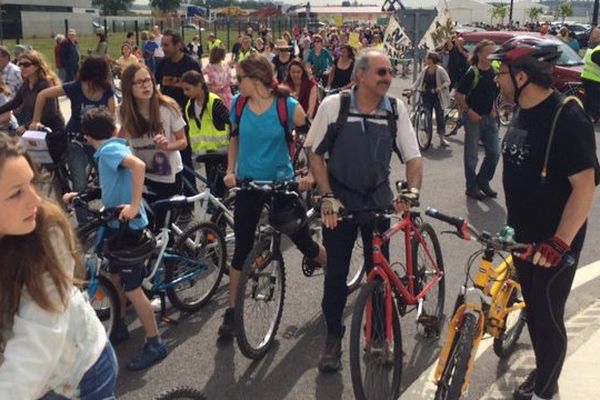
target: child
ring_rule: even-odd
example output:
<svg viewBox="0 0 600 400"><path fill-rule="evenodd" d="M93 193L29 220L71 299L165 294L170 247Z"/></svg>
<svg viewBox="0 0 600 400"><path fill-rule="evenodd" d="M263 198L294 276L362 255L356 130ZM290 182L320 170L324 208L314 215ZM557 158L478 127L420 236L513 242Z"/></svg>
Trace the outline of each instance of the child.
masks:
<svg viewBox="0 0 600 400"><path fill-rule="evenodd" d="M108 110L101 108L89 110L82 118L82 132L87 140L96 150L94 157L97 163L103 204L107 207L118 207L124 205L119 216L120 221L129 221L129 227L125 235L117 229L119 224L115 221L109 228L115 228L111 235L120 235L118 242L122 243L141 242L148 221L144 208L140 207L144 181L145 163L133 156L124 139L113 137L116 130L114 119ZM144 278L145 267L143 263L134 266L121 264L118 260L109 256L111 277L120 294L122 312L124 312L127 299L132 303L146 333L146 341L142 349L128 364L129 370L142 370L165 358L167 354L167 348L158 333L158 329L151 304L141 288L141 284ZM110 340L115 345L129 338L129 334L122 315L117 319L115 331ZM63 197L69 202L76 194L70 192ZM108 238L109 244L116 242Z"/></svg>
<svg viewBox="0 0 600 400"><path fill-rule="evenodd" d="M67 218L57 206L38 196L34 187L34 172L23 148L12 138L0 133L0 399L12 399L67 398L76 397L85 400L112 399L118 369L115 355L101 323L80 290L74 286L74 273L82 277L81 257L75 244L75 238Z"/></svg>

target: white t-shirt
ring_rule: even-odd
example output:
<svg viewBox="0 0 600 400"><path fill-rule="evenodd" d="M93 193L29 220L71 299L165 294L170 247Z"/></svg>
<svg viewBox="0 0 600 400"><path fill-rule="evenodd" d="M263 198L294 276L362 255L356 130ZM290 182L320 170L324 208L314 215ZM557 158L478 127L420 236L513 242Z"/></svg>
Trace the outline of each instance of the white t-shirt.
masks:
<svg viewBox="0 0 600 400"><path fill-rule="evenodd" d="M163 35L159 35L154 38L154 42L158 45L158 48L154 50L154 56L156 57L160 57L160 58L164 57L164 51L162 50L161 43Z"/></svg>
<svg viewBox="0 0 600 400"><path fill-rule="evenodd" d="M146 178L155 182L168 183L174 183L176 174L184 169L180 153L179 151L168 151L157 148L153 138L155 134L162 133L166 137L169 142L176 142L175 132L185 127L185 122L182 116L169 107L161 104L160 109L160 113L162 125L162 131L149 134L139 138L130 138L130 144L134 154L136 156L146 163Z"/></svg>
<svg viewBox="0 0 600 400"><path fill-rule="evenodd" d="M327 96L320 105L318 109L304 144L305 147L309 147L314 153L323 140L327 131L329 125L335 123L338 117L340 110L340 94ZM399 149L405 162L421 156L414 130L410 120L409 114L402 100L396 99L398 115L396 142ZM385 115L385 111L379 107L371 113L375 115L380 114ZM386 119L376 120L374 119L370 122L382 124L387 124ZM347 121L361 121L361 117L355 117L349 116ZM350 112L360 113L360 111L354 108L351 100Z"/></svg>

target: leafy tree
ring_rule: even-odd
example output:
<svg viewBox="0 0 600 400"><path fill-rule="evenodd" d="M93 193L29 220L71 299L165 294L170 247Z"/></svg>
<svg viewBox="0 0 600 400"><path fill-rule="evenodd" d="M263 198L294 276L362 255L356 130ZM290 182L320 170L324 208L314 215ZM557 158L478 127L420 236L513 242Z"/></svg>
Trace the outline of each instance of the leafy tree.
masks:
<svg viewBox="0 0 600 400"><path fill-rule="evenodd" d="M181 1L179 0L151 0L150 4L151 6L152 7L157 9L164 13L171 11L177 10L179 8Z"/></svg>
<svg viewBox="0 0 600 400"><path fill-rule="evenodd" d="M350 1L342 1L341 6L344 7L350 7L351 5Z"/></svg>
<svg viewBox="0 0 600 400"><path fill-rule="evenodd" d="M528 10L528 16L531 21L538 21L540 16L541 15L545 12L544 11L543 7L533 7L529 9Z"/></svg>
<svg viewBox="0 0 600 400"><path fill-rule="evenodd" d="M504 20L506 17L508 12L508 8L506 5L496 6L496 16L500 19L502 24L504 24Z"/></svg>
<svg viewBox="0 0 600 400"><path fill-rule="evenodd" d="M566 17L572 16L573 14L572 5L570 1L567 1L567 2L560 4L557 9L557 17L561 17L562 19L563 24L564 22Z"/></svg>
<svg viewBox="0 0 600 400"><path fill-rule="evenodd" d="M92 6L97 7L101 9L103 15L117 15L121 11L127 11L133 2L135 0L92 0Z"/></svg>

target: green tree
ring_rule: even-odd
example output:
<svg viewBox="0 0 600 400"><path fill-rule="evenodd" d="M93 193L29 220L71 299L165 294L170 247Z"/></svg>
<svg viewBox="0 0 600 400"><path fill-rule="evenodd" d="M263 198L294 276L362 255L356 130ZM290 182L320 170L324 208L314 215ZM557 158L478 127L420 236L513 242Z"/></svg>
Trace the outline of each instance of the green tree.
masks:
<svg viewBox="0 0 600 400"><path fill-rule="evenodd" d="M562 18L562 22L564 22L566 17L569 17L573 15L572 5L570 1L568 1L559 5L557 9L557 17L558 17Z"/></svg>
<svg viewBox="0 0 600 400"><path fill-rule="evenodd" d="M92 0L92 6L96 7L101 9L103 15L117 15L121 11L127 11L133 2L135 0Z"/></svg>
<svg viewBox="0 0 600 400"><path fill-rule="evenodd" d="M496 17L500 19L502 24L504 24L504 20L506 17L508 13L508 7L505 5L502 5L495 7L496 11Z"/></svg>
<svg viewBox="0 0 600 400"><path fill-rule="evenodd" d="M540 16L544 13L544 11L543 7L533 7L529 9L528 10L528 16L531 22L532 21L538 21Z"/></svg>
<svg viewBox="0 0 600 400"><path fill-rule="evenodd" d="M181 1L179 0L151 0L150 4L151 6L152 7L157 9L164 13L176 10L179 8Z"/></svg>

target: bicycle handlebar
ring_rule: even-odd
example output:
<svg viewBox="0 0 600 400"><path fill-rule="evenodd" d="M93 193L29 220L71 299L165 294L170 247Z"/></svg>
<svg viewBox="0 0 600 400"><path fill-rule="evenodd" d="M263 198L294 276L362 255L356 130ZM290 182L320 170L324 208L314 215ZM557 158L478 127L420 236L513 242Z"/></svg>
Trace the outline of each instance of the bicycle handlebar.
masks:
<svg viewBox="0 0 600 400"><path fill-rule="evenodd" d="M299 183L295 181L289 181L279 182L271 181L249 180L242 180L238 181L238 185L241 190L256 190L266 192L282 192L286 194L293 194L297 195L297 191L299 191Z"/></svg>

